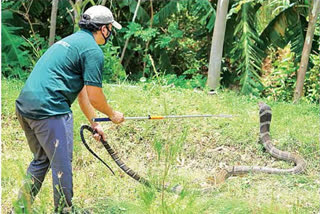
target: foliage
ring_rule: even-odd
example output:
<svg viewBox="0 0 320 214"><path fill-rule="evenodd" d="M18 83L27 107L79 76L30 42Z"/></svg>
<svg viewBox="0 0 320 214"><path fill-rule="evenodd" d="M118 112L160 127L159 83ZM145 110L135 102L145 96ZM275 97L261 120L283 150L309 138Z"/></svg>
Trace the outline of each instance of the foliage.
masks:
<svg viewBox="0 0 320 214"><path fill-rule="evenodd" d="M142 23L130 23L128 29L124 37L127 38L133 35L134 37L130 41L136 45L132 46L129 45L127 50L124 64L129 78L135 80L139 79L143 76L150 79L154 76L165 75L169 74L184 75L181 79L191 79L195 76L199 75L204 75L207 69L207 59L204 58L207 54L208 40L202 36L207 31L206 27L212 30L214 19L214 9L209 1L171 1L168 3L153 2L161 10L155 12L152 26L150 22ZM152 38L143 39L142 37L145 33L147 35L152 32ZM127 61L130 61L131 67L127 66ZM193 26L197 26L196 30Z"/></svg>
<svg viewBox="0 0 320 214"><path fill-rule="evenodd" d="M320 97L320 81L319 77L320 65L320 55L318 54L313 54L312 56L311 54L311 59L314 65L311 69L306 72L306 74L304 88L305 97L302 98L305 99L310 102L319 103Z"/></svg>
<svg viewBox="0 0 320 214"><path fill-rule="evenodd" d="M207 63L207 59L201 59L204 55L202 47L205 45L205 40L196 40L193 35L201 31L195 31L192 26L196 24L204 28L206 27L206 19L198 20L197 15L202 15L204 13L200 8L205 8L204 1L197 4L198 10L194 12L195 16L188 13L190 6L187 1L173 1L154 15L154 24L152 28L149 24L147 26L137 23L131 23L121 32L125 32L124 38L131 38L132 42L137 43L133 46L129 45L126 54L128 58L125 57L125 67L130 79L139 79L143 76L151 79L154 76L170 74L183 75L185 76L180 79L191 79L195 76L202 73L203 68ZM131 65L135 62L135 67L139 67L133 71L131 67L126 67L126 62L130 60ZM169 5L178 5L179 9L169 7ZM164 24L164 20L168 20L169 25ZM160 30L154 26L161 26ZM178 14L174 14L176 9ZM186 16L185 20L181 19ZM208 12L212 13L212 9ZM180 30L184 27L184 31Z"/></svg>
<svg viewBox="0 0 320 214"><path fill-rule="evenodd" d="M6 77L23 79L27 78L32 69L36 62L45 51L48 47L47 42L44 37L41 37L38 33L34 32L34 30L31 25L32 33L26 38L23 32L23 27L16 27L12 26L16 18L14 13L22 14L25 16L29 17L28 11L24 13L18 9L22 8L26 8L25 1L14 2L8 1L9 2L4 1L2 5L3 9L2 14L2 68L2 74ZM33 10L30 10L31 14Z"/></svg>
<svg viewBox="0 0 320 214"><path fill-rule="evenodd" d="M161 57L160 55L160 68L167 73L186 74L192 74L198 71L200 67L199 61L197 61L196 52L190 50L193 49L197 49L198 45L196 41L191 38L185 38L183 31L180 30L177 22L171 22L168 27L168 31L164 34L160 35L156 41L155 48L159 48L162 52L160 53L165 54ZM183 63L177 66L176 62L181 62ZM165 52L161 50L165 50ZM169 57L169 61L167 57Z"/></svg>
<svg viewBox="0 0 320 214"><path fill-rule="evenodd" d="M125 72L119 60L118 55L117 57L119 47L113 46L111 42L110 41L102 48L104 55L104 67L102 77L103 75L103 80L107 82L115 82L125 80L126 76Z"/></svg>
<svg viewBox="0 0 320 214"><path fill-rule="evenodd" d="M2 12L2 23L1 27L2 41L2 74L6 77L11 77L22 78L26 76L24 70L29 66L28 61L28 51L24 50L22 44L24 41L20 36L16 35L22 28L11 26L9 21L13 19L13 13L7 9Z"/></svg>
<svg viewBox="0 0 320 214"><path fill-rule="evenodd" d="M187 79L186 76L187 75L182 75L178 76L174 74L167 74L169 75L165 75L162 82L167 85L173 85L177 87L185 88L189 89L200 88L205 88L206 82L207 82L207 78L202 75L198 74L199 75L193 75L191 79Z"/></svg>
<svg viewBox="0 0 320 214"><path fill-rule="evenodd" d="M293 98L293 92L295 88L296 80L297 76L297 72L299 68L299 64L295 63L295 54L292 49L288 44L284 49L280 49L280 48L276 51L274 51L269 54L271 63L271 67L267 70L265 72L262 77L263 79L263 83L267 86L264 90L264 96L267 96L270 100L290 102ZM320 59L319 55L311 55L311 59L314 65L311 69L307 71L305 79L304 91L304 95L303 99L308 102L319 102L319 73Z"/></svg>
<svg viewBox="0 0 320 214"><path fill-rule="evenodd" d="M115 19L123 25L123 30L114 32L115 36L111 42L116 48L103 47L106 57L104 79L114 82L125 79L137 81L142 77L152 80L161 78L165 80L158 81L188 88L193 87L204 87L208 69L209 50L214 26L217 6L217 1L203 0L188 0L154 1L141 1L135 24L131 22L137 4L136 0L125 0L123 1L106 1L106 5L113 11ZM242 0L240 1L230 1L230 9L228 17L224 48L222 70L222 87L230 87L239 88L241 93L259 96L263 93L264 87L261 83L261 61L270 49L285 48L289 43L294 54L295 67L300 60L308 22L308 10L310 6L310 1L296 0L268 0L264 1ZM30 1L24 0L20 1L2 0L2 28L3 40L2 73L5 77L26 78L41 55L46 51L49 32L51 7L51 1L34 0ZM92 5L102 4L103 0L86 0L82 1L70 0L60 0L58 6L57 27L56 32L57 40L70 34L78 29L77 24L81 13ZM120 55L125 42L130 37L127 49L121 66L115 58ZM317 41L319 41L320 36L317 32L314 37L312 54L319 54ZM310 61L308 71L313 67L313 61ZM313 86L307 85L307 91ZM111 59L106 60L110 55Z"/></svg>
<svg viewBox="0 0 320 214"><path fill-rule="evenodd" d="M185 2L184 0L179 2L178 0L172 0L166 4L155 14L154 19L154 24L158 24L163 25L163 23L166 23L167 19L171 17L172 15L178 13L180 9L181 3L183 4Z"/></svg>
<svg viewBox="0 0 320 214"><path fill-rule="evenodd" d="M271 56L275 57L272 59L272 67L270 73L266 73L264 77L264 83L267 87L265 89L264 93L269 99L273 99L277 101L291 101L293 97L293 92L295 88L296 77L296 73L299 67L294 62L294 53L290 51L290 46L288 46L284 49L278 49L278 51Z"/></svg>
<svg viewBox="0 0 320 214"><path fill-rule="evenodd" d="M274 17L265 28L262 33L260 37L268 47L277 47L284 48L287 44L291 43L291 48L296 54L296 62L299 62L300 60L303 47L305 34L305 29L307 29L307 23L306 18L307 14L307 10L298 3L300 2L293 2L295 3L285 5L281 7L277 7L275 11L279 10L278 15Z"/></svg>

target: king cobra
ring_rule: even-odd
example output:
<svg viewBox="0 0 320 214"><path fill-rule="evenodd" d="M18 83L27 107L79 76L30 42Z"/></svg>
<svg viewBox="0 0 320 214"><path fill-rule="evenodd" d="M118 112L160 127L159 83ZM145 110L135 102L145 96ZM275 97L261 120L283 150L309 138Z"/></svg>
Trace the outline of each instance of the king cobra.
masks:
<svg viewBox="0 0 320 214"><path fill-rule="evenodd" d="M274 157L283 160L287 161L291 161L295 163L295 167L288 169L282 169L265 167L255 166L236 166L228 167L222 170L218 175L215 180L216 184L222 183L229 177L234 175L238 175L245 174L250 172L257 173L255 172L274 174L296 174L301 173L305 170L306 166L306 162L303 158L298 155L294 154L284 151L278 149L272 144L270 134L270 128L272 113L270 106L264 103L260 102L259 105L260 127L260 138L259 142L262 143L267 152L268 152Z"/></svg>

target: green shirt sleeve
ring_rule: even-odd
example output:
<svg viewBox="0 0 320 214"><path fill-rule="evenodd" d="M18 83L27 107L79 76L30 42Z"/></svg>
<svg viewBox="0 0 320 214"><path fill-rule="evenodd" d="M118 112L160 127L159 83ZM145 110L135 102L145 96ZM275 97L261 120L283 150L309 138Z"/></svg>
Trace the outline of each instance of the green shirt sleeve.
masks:
<svg viewBox="0 0 320 214"><path fill-rule="evenodd" d="M82 53L83 67L83 73L84 85L88 85L95 86L102 88L102 73L104 61L103 52L99 49L91 49Z"/></svg>

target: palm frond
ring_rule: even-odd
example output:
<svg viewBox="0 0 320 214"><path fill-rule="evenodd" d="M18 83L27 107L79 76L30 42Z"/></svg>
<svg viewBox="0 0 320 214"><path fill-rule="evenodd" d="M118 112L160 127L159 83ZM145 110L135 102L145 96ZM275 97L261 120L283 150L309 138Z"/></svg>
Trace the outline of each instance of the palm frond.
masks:
<svg viewBox="0 0 320 214"><path fill-rule="evenodd" d="M241 93L246 94L251 94L258 95L263 88L258 72L260 69L261 64L261 60L264 55L263 51L259 48L257 44L262 45L262 41L260 39L255 27L255 16L256 10L254 10L255 4L252 2L241 4L241 8L237 15L237 25L235 28L234 35L235 39L233 44L234 46L231 51L231 54L235 60L238 65L237 72L239 76L241 88Z"/></svg>
<svg viewBox="0 0 320 214"><path fill-rule="evenodd" d="M203 15L205 15L212 12L214 9L211 4L209 0L195 0L191 1L188 1L190 9L192 9L191 13L196 16Z"/></svg>

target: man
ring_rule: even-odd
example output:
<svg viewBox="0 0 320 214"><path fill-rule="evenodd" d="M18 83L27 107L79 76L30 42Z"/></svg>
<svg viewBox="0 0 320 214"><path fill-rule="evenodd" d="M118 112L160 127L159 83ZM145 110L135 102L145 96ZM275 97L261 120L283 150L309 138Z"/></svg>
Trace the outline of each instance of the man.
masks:
<svg viewBox="0 0 320 214"><path fill-rule="evenodd" d="M34 157L27 170L27 174L31 177L31 184L21 190L19 198L29 198L33 201L41 186L49 167L51 167L54 193L54 204L56 212L71 212L73 190L71 165L73 145L73 116L70 108L76 97L83 112L97 133L93 136L98 141L101 137L105 138L102 128L98 123L92 122L92 118L96 117L95 109L105 114L115 123L121 123L124 119L123 114L112 109L108 104L102 90L102 74L104 58L103 53L99 46L106 43L111 34L112 26L121 30L121 25L115 21L110 10L103 6L92 6L84 12L79 23L81 30L57 42L47 50L45 54L38 61L29 77L16 102L16 113L19 121L24 131L31 151Z"/></svg>

